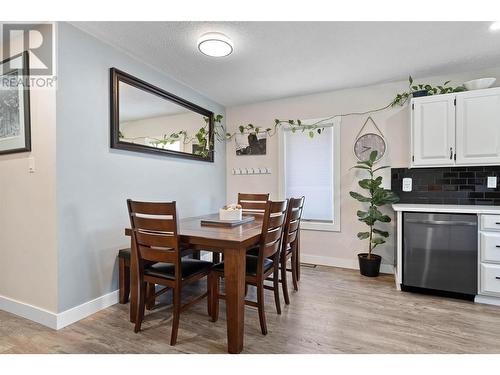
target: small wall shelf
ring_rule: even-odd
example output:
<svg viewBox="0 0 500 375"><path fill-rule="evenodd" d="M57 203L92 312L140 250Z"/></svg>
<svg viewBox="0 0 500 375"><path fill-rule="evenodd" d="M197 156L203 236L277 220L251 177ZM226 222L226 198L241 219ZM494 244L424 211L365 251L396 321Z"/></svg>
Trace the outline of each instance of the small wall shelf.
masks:
<svg viewBox="0 0 500 375"><path fill-rule="evenodd" d="M255 168L249 167L245 168L232 168L232 172L231 170L232 175L254 175L271 174L271 168L263 167L253 167Z"/></svg>

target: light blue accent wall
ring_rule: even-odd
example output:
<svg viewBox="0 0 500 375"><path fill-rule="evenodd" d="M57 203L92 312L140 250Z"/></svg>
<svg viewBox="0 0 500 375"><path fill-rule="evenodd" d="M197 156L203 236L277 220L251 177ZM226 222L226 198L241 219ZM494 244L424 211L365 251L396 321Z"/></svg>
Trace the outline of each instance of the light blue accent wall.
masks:
<svg viewBox="0 0 500 375"><path fill-rule="evenodd" d="M109 68L115 67L208 109L225 115L225 108L152 68L66 23L59 23L58 29L57 152L56 160L58 233L58 311L61 312L116 290L118 273L116 256L119 248L129 246L129 241L124 235L124 228L129 224L126 206L126 198L154 201L176 200L180 218L213 212L226 203L226 166L225 145L217 143L214 163L187 160L110 149L109 128Z"/></svg>

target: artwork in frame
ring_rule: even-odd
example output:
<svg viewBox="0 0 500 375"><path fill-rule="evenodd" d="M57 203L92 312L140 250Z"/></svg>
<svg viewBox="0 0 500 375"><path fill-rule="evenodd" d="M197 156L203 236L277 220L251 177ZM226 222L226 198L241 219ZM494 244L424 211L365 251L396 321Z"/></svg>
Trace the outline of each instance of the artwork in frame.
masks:
<svg viewBox="0 0 500 375"><path fill-rule="evenodd" d="M31 151L30 110L29 89L27 83L29 80L29 62L28 53L24 52L23 54L17 55L0 62L0 154L7 154Z"/></svg>
<svg viewBox="0 0 500 375"><path fill-rule="evenodd" d="M263 132L264 133L252 134L236 134L235 138L236 146L236 155L240 156L243 155L266 155L267 137L267 133Z"/></svg>

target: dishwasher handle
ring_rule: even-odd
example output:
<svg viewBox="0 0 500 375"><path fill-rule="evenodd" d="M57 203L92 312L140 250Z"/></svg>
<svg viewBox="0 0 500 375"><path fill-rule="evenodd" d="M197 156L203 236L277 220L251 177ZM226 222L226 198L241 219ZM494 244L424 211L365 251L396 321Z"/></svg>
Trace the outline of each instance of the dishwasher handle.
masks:
<svg viewBox="0 0 500 375"><path fill-rule="evenodd" d="M459 221L449 220L451 221L443 220L420 220L406 219L408 220L404 220L408 223L420 224L435 225L449 225L458 226L456 225L465 226L476 226L478 225L474 222L466 221Z"/></svg>

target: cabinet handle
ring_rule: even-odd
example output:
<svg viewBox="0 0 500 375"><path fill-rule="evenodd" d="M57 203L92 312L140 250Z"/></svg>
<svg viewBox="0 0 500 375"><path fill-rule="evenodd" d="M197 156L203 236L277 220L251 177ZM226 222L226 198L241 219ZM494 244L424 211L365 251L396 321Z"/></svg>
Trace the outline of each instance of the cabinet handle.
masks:
<svg viewBox="0 0 500 375"><path fill-rule="evenodd" d="M500 277L498 276L494 278L496 278L496 279L500 280Z"/></svg>
<svg viewBox="0 0 500 375"><path fill-rule="evenodd" d="M454 159L453 158L453 149L454 148L450 147L450 160Z"/></svg>
<svg viewBox="0 0 500 375"><path fill-rule="evenodd" d="M500 222L497 222L494 224L499 225L500 225Z"/></svg>
<svg viewBox="0 0 500 375"><path fill-rule="evenodd" d="M500 245L496 245L496 248L500 248Z"/></svg>

